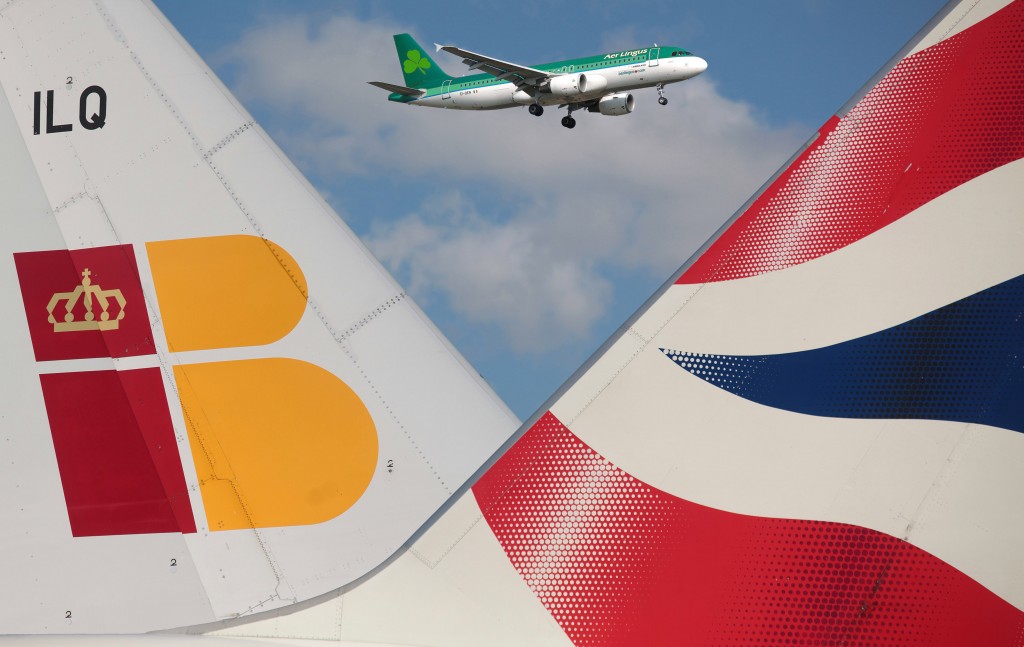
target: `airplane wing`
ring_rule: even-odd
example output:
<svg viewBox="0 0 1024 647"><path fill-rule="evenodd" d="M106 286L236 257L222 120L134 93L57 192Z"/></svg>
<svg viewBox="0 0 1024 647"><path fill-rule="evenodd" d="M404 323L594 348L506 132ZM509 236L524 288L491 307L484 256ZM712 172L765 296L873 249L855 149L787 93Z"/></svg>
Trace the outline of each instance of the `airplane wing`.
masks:
<svg viewBox="0 0 1024 647"><path fill-rule="evenodd" d="M376 81L370 81L369 84L380 88L390 92L412 97L419 97L425 94L425 90L407 87L389 83Z"/></svg>
<svg viewBox="0 0 1024 647"><path fill-rule="evenodd" d="M466 50L450 45L442 45L436 44L436 51L445 51L463 58L463 63L469 66L469 70L479 70L502 80L509 80L521 89L534 88L556 75L545 71L504 61Z"/></svg>

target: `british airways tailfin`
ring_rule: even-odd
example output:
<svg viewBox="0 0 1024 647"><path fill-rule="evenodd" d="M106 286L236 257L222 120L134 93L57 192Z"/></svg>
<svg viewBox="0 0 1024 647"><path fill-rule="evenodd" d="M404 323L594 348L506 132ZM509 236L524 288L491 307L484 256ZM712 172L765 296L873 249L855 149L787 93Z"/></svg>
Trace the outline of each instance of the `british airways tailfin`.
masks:
<svg viewBox="0 0 1024 647"><path fill-rule="evenodd" d="M634 316L434 521L389 566L306 611L221 630L248 636L315 628L346 640L448 645L1021 645L1024 632L1024 408L1024 235L1021 188L1024 184L1024 1L966 0L949 4Z"/></svg>

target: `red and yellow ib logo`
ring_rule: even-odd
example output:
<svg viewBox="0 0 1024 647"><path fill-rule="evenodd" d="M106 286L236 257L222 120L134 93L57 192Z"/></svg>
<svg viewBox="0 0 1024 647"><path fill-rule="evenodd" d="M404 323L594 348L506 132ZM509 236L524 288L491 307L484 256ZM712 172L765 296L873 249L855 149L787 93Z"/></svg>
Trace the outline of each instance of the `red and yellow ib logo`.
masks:
<svg viewBox="0 0 1024 647"><path fill-rule="evenodd" d="M167 401L180 403L209 529L222 530L320 523L340 515L365 493L376 467L378 446L375 425L359 397L336 376L315 364L290 358L258 358L170 365L157 356L133 248L129 245L73 251L63 250L14 254L37 362L133 356L152 359L153 366L130 370L76 371L73 362L61 373L44 371L40 377L73 535L78 536L196 531ZM146 249L170 353L264 346L284 338L296 327L306 308L307 284L298 264L284 250L262 239L246 235L150 242Z"/></svg>

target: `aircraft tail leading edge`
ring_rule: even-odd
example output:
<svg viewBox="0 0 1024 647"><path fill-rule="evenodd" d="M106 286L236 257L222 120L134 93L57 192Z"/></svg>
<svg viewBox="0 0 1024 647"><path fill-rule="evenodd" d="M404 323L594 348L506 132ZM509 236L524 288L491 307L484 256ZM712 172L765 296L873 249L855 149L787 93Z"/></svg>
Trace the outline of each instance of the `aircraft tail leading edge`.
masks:
<svg viewBox="0 0 1024 647"><path fill-rule="evenodd" d="M1024 229L1020 186L1024 186L1024 2L1002 0L952 2L697 255L624 327L421 534L388 565L304 611L218 628L219 633L242 635L328 635L340 639L424 645L749 645L1021 645L1024 634L1024 435L1024 409L1019 405L1024 351Z"/></svg>
<svg viewBox="0 0 1024 647"><path fill-rule="evenodd" d="M519 424L148 1L47 2L7 2L0 5L0 132L5 169L0 178L2 296L9 307L2 329L4 469L0 475L0 542L7 585L0 595L0 633L127 633L193 625L284 606L335 590L387 560Z"/></svg>

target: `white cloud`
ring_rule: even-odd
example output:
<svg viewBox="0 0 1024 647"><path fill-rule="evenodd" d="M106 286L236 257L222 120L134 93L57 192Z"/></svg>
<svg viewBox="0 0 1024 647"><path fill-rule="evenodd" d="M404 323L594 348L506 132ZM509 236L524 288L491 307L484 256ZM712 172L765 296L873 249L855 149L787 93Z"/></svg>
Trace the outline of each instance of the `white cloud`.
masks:
<svg viewBox="0 0 1024 647"><path fill-rule="evenodd" d="M504 333L504 343L519 351L539 352L589 334L592 323L601 315L611 295L611 285L585 261L563 255L557 245L552 246L540 219L516 218L504 224L492 223L481 216L454 190L422 213L376 226L367 242L376 255L394 271L409 276L408 288L413 294L429 298L434 292L441 292L458 315L471 322L497 325Z"/></svg>
<svg viewBox="0 0 1024 647"><path fill-rule="evenodd" d="M260 103L283 119L275 134L303 167L365 176L370 184L379 173L429 177L437 188L434 195L416 198L407 213L377 221L367 243L419 299L442 299L467 320L496 324L515 349L540 352L571 338L588 335L613 298L616 272L641 271L664 277L681 264L801 142L794 129L773 129L759 120L749 105L722 97L709 76L668 87L669 107L658 107L653 90L640 91L634 115L612 118L577 112L579 126L570 132L560 126L552 108L541 118L530 117L524 109L483 112L440 111L388 103L385 92L364 83L369 80L403 82L391 36L407 27L337 16L314 25L309 20L289 19L253 29L220 57L235 73L234 89L246 103ZM470 204L465 188L470 182L496 188L500 209L482 199ZM449 73L461 73L461 64L448 57L437 60Z"/></svg>

